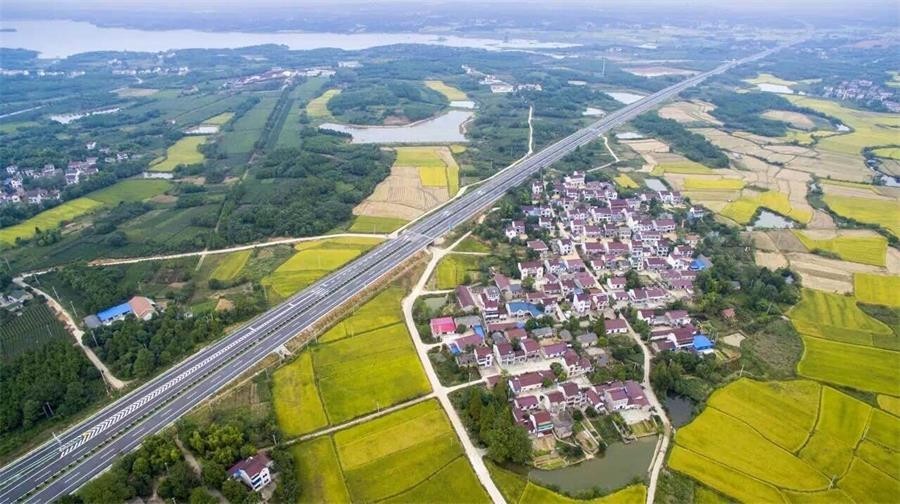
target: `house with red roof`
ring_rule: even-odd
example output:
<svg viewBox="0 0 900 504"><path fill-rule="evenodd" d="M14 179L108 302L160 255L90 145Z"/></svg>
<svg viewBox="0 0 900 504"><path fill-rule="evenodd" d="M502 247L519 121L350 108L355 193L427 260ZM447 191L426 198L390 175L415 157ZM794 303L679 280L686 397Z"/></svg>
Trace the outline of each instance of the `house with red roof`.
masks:
<svg viewBox="0 0 900 504"><path fill-rule="evenodd" d="M456 325L452 317L438 317L430 320L430 327L433 337L439 337L448 334L454 334L456 331Z"/></svg>
<svg viewBox="0 0 900 504"><path fill-rule="evenodd" d="M272 480L270 471L271 461L262 451L241 461L229 468L228 473L231 477L242 481L254 491L258 491L270 483Z"/></svg>

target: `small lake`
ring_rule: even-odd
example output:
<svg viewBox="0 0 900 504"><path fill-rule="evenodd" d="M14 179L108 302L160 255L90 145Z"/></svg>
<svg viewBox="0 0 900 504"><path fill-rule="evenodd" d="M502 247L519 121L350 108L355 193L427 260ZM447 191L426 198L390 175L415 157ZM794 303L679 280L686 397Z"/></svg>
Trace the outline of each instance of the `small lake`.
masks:
<svg viewBox="0 0 900 504"><path fill-rule="evenodd" d="M462 125L473 116L473 112L464 110L452 110L442 115L405 126L364 126L329 123L321 124L321 128L352 134L352 143L371 143L384 144L407 143L437 143L466 142L467 140L464 135Z"/></svg>
<svg viewBox="0 0 900 504"><path fill-rule="evenodd" d="M668 189L662 181L658 179L654 178L645 178L644 182L647 187L655 191L668 191Z"/></svg>
<svg viewBox="0 0 900 504"><path fill-rule="evenodd" d="M624 104L628 105L636 102L644 98L644 95L637 94L628 92L604 92L608 95L614 99Z"/></svg>
<svg viewBox="0 0 900 504"><path fill-rule="evenodd" d="M782 229L793 228L795 224L791 220L774 213L766 210L762 210L758 218L753 224L753 228Z"/></svg>
<svg viewBox="0 0 900 504"><path fill-rule="evenodd" d="M602 458L595 458L574 466L549 471L533 469L528 472L529 478L545 485L556 485L567 492L578 493L598 486L611 490L626 486L636 477L646 477L657 441L657 436L648 436L627 444L619 442L611 444Z"/></svg>
<svg viewBox="0 0 900 504"><path fill-rule="evenodd" d="M94 51L130 51L153 52L191 48L204 49L245 47L266 44L281 44L295 50L330 48L357 50L393 44L425 44L498 50L526 49L531 50L573 47L578 44L547 42L522 39L501 40L418 33L352 33L279 32L271 33L224 32L206 32L194 30L160 30L156 31L125 28L98 27L90 23L64 20L3 20L0 28L16 30L8 32L0 32L0 47L29 49L39 51L42 58L62 58L75 54Z"/></svg>
<svg viewBox="0 0 900 504"><path fill-rule="evenodd" d="M110 114L118 112L121 108L114 108L82 113L75 113L51 115L49 119L65 125L81 118L96 115L101 115Z"/></svg>
<svg viewBox="0 0 900 504"><path fill-rule="evenodd" d="M691 419L694 406L694 402L685 397L676 395L668 395L663 402L668 417L673 426L677 428L687 424Z"/></svg>
<svg viewBox="0 0 900 504"><path fill-rule="evenodd" d="M466 100L453 100L455 101L450 101L449 105L451 108L455 108L466 109L470 110L475 108L475 105L474 101Z"/></svg>
<svg viewBox="0 0 900 504"><path fill-rule="evenodd" d="M581 112L583 116L594 117L602 117L607 113L603 110L598 108L592 107L586 107L585 111Z"/></svg>
<svg viewBox="0 0 900 504"><path fill-rule="evenodd" d="M757 85L758 90L765 92L777 93L784 94L794 94L793 90L787 86L778 84L761 83Z"/></svg>

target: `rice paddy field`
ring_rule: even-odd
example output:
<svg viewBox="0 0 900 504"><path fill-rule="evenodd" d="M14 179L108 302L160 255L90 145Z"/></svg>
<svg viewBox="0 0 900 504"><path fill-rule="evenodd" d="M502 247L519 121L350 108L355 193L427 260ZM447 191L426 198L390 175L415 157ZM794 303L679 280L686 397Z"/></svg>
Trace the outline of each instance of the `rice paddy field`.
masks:
<svg viewBox="0 0 900 504"><path fill-rule="evenodd" d="M273 407L276 419L283 434L290 439L319 429L328 425L328 420L317 388L312 358L312 354L308 351L303 351L294 361L280 368L273 373L272 382Z"/></svg>
<svg viewBox="0 0 900 504"><path fill-rule="evenodd" d="M0 326L0 363L9 361L30 350L36 350L46 343L53 341L70 339L69 333L48 306L43 303L33 302L23 310L21 314L8 323Z"/></svg>
<svg viewBox="0 0 900 504"><path fill-rule="evenodd" d="M834 389L808 380L781 382L759 382L746 379L738 380L715 392L701 415L688 425L679 429L669 461L670 468L687 475L729 497L744 502L884 502L876 497L885 497L900 489L897 468L897 434L900 430L900 419ZM863 479L869 482L870 489L860 484Z"/></svg>
<svg viewBox="0 0 900 504"><path fill-rule="evenodd" d="M297 462L301 485L300 502L489 502L488 496L478 481L444 412L435 400L429 400L326 436L302 443L293 452Z"/></svg>
<svg viewBox="0 0 900 504"><path fill-rule="evenodd" d="M614 177L614 181L621 187L625 188L630 189L638 188L640 186L627 174L620 174Z"/></svg>
<svg viewBox="0 0 900 504"><path fill-rule="evenodd" d="M164 192L171 187L171 183L164 180L142 179L128 179L78 198L67 201L57 206L42 212L16 225L0 229L0 244L7 245L14 245L16 238L26 239L34 236L36 227L44 230L55 229L61 224L108 206L114 206L121 202L131 202L145 200Z"/></svg>
<svg viewBox="0 0 900 504"><path fill-rule="evenodd" d="M863 303L888 306L894 308L900 308L900 276L894 275L883 275L863 273L856 273L854 276L854 290L855 296L859 301Z"/></svg>
<svg viewBox="0 0 900 504"><path fill-rule="evenodd" d="M199 151L199 146L207 140L208 136L198 135L184 136L174 144L168 148L164 156L153 161L149 168L150 171L159 172L173 172L178 165L188 165L202 163L206 157Z"/></svg>
<svg viewBox="0 0 900 504"><path fill-rule="evenodd" d="M325 343L339 340L344 338L363 334L372 331L403 323L401 303L405 293L401 287L392 286L381 292L361 306L353 310L351 314L343 319L318 338L320 342Z"/></svg>
<svg viewBox="0 0 900 504"><path fill-rule="evenodd" d="M296 253L269 275L262 279L262 284L269 289L269 296L275 295L280 298L286 298L316 281L330 272L351 261L382 241L380 238L356 237L339 237L300 242L295 247Z"/></svg>
<svg viewBox="0 0 900 504"><path fill-rule="evenodd" d="M390 233L405 225L408 221L404 219L389 217L383 217L364 215L356 215L347 230L351 232L362 233Z"/></svg>
<svg viewBox="0 0 900 504"><path fill-rule="evenodd" d="M834 213L865 223L876 224L886 229L896 236L900 236L900 201L888 199L875 199L829 194L827 188L823 200Z"/></svg>
<svg viewBox="0 0 900 504"><path fill-rule="evenodd" d="M741 224L749 224L758 209L762 207L785 216L802 223L806 223L810 221L813 215L810 210L793 206L787 196L780 192L770 191L759 193L747 194L724 207L720 213L724 216Z"/></svg>
<svg viewBox="0 0 900 504"><path fill-rule="evenodd" d="M696 162L686 160L686 161L675 163L662 163L653 168L651 174L654 176L661 176L667 173L692 175L701 174L705 175L714 173L714 170Z"/></svg>
<svg viewBox="0 0 900 504"><path fill-rule="evenodd" d="M856 304L857 299L852 296L839 295L811 289L803 289L801 300L787 313L798 332L807 336L848 343L892 349L898 348L897 339L889 326L863 312Z"/></svg>
<svg viewBox="0 0 900 504"><path fill-rule="evenodd" d="M810 251L818 249L833 253L842 259L848 261L884 267L888 243L884 237L875 233L834 235L826 238L817 238L812 233L801 231L793 231L805 248Z"/></svg>
<svg viewBox="0 0 900 504"><path fill-rule="evenodd" d="M838 385L865 391L900 396L900 385L897 380L897 369L900 369L900 352L867 346L837 342L803 335L805 349L802 360L798 365L798 373L807 377Z"/></svg>
<svg viewBox="0 0 900 504"><path fill-rule="evenodd" d="M468 96L462 91L454 87L448 85L442 81L438 80L426 80L424 82L427 87L444 95L449 101L461 101L468 100Z"/></svg>
<svg viewBox="0 0 900 504"><path fill-rule="evenodd" d="M480 268L479 264L482 258L474 255L455 254L451 253L441 259L436 268L432 281L435 285L435 288L440 290L453 289L459 285L465 283L467 278L473 280L477 278L480 272Z"/></svg>
<svg viewBox="0 0 900 504"><path fill-rule="evenodd" d="M817 147L826 150L847 154L860 154L863 148L897 144L897 137L896 128L900 126L900 116L893 114L870 112L847 108L835 102L803 96L790 95L785 97L796 105L813 109L838 118L854 131L844 134L834 135L819 139Z"/></svg>
<svg viewBox="0 0 900 504"><path fill-rule="evenodd" d="M326 105L330 99L340 93L340 89L328 89L319 96L309 102L306 108L307 113L311 119L331 119L332 116Z"/></svg>
<svg viewBox="0 0 900 504"><path fill-rule="evenodd" d="M218 141L221 145L224 152L229 155L239 155L248 154L254 150L257 141L259 141L268 119L279 99L278 93L272 93L262 96L260 101L242 116L233 121L232 128L225 132Z"/></svg>
<svg viewBox="0 0 900 504"><path fill-rule="evenodd" d="M886 147L884 148L873 149L873 153L878 157L891 159L900 160L900 147Z"/></svg>
<svg viewBox="0 0 900 504"><path fill-rule="evenodd" d="M739 179L702 177L687 177L684 181L684 190L724 190L728 191L735 190L739 190L743 188L745 184L743 180Z"/></svg>
<svg viewBox="0 0 900 504"><path fill-rule="evenodd" d="M235 279L243 269L250 257L252 252L251 250L244 250L228 254L224 259L222 259L211 273L210 278L222 281L227 281Z"/></svg>
<svg viewBox="0 0 900 504"><path fill-rule="evenodd" d="M422 186L429 187L447 188L449 196L455 195L459 188L459 167L447 147L433 146L431 147L399 147L395 149L397 155L394 165L399 166L413 166L418 168Z"/></svg>
<svg viewBox="0 0 900 504"><path fill-rule="evenodd" d="M632 485L605 496L588 500L578 500L562 495L528 480L521 475L498 466L487 459L486 463L492 479L497 486L503 496L509 504L575 504L579 503L590 504L641 504L647 501L647 487L642 484Z"/></svg>
<svg viewBox="0 0 900 504"><path fill-rule="evenodd" d="M229 121L234 117L234 113L230 112L224 112L222 113L204 120L202 124L206 125L210 125L221 126L225 124Z"/></svg>

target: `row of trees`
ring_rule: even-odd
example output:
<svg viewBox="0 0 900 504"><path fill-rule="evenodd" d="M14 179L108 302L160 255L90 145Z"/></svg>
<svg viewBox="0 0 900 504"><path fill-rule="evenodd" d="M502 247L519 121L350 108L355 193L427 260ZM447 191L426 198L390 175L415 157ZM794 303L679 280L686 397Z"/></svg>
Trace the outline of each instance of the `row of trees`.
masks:
<svg viewBox="0 0 900 504"><path fill-rule="evenodd" d="M510 406L509 390L506 379L502 379L495 384L493 389L489 391L479 387L469 387L454 397L454 401L470 434L475 442L487 447L487 456L497 462L523 464L531 460L531 442L525 429L514 420Z"/></svg>

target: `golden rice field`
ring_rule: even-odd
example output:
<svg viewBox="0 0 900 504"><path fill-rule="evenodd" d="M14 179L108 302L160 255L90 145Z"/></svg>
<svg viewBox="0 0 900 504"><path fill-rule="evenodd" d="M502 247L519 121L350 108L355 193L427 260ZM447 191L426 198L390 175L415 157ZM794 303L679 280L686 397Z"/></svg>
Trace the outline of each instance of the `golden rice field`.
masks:
<svg viewBox="0 0 900 504"><path fill-rule="evenodd" d="M762 207L803 223L808 223L812 218L812 212L806 208L794 208L785 194L773 191L768 191L758 194L743 196L739 199L728 204L720 213L722 215L741 224L749 224L758 209Z"/></svg>
<svg viewBox="0 0 900 504"><path fill-rule="evenodd" d="M486 459L486 464L492 479L505 499L510 504L642 504L646 502L647 494L647 487L642 484L631 485L603 497L587 500L573 499L555 492L526 479L521 475L500 467Z"/></svg>
<svg viewBox="0 0 900 504"><path fill-rule="evenodd" d="M318 338L319 342L326 343L399 324L403 321L401 306L402 299L405 295L404 289L393 285L381 292L358 308L353 309L351 313Z"/></svg>
<svg viewBox="0 0 900 504"><path fill-rule="evenodd" d="M623 173L616 176L614 180L619 186L627 189L631 189L638 188L639 184L632 179L628 174Z"/></svg>
<svg viewBox="0 0 900 504"><path fill-rule="evenodd" d="M306 287L325 275L351 261L382 241L379 237L339 237L300 242L295 247L296 253L269 275L263 278L261 282L268 290L268 295L283 299Z"/></svg>
<svg viewBox="0 0 900 504"><path fill-rule="evenodd" d="M685 161L683 162L663 163L654 167L651 174L655 176L661 176L667 173L678 174L710 174L714 173L714 170L703 165L692 161Z"/></svg>
<svg viewBox="0 0 900 504"><path fill-rule="evenodd" d="M799 333L809 336L848 343L889 348L896 348L895 337L887 325L863 312L856 304L856 298L852 296L839 295L811 289L803 289L801 299L787 314Z"/></svg>
<svg viewBox="0 0 900 504"><path fill-rule="evenodd" d="M814 109L839 119L853 130L849 133L830 136L819 140L816 148L849 154L859 154L864 147L892 145L897 143L897 135L896 128L900 126L900 116L893 114L870 112L847 108L835 102L827 100L795 95L790 95L785 97L796 105Z"/></svg>
<svg viewBox="0 0 900 504"><path fill-rule="evenodd" d="M394 162L395 166L413 166L418 168L422 187L447 187L449 196L454 196L459 189L459 168L448 148L441 146L426 146L424 147L399 147L395 149L397 156Z"/></svg>
<svg viewBox="0 0 900 504"><path fill-rule="evenodd" d="M333 117L327 107L327 102L342 91L339 89L328 89L319 96L308 103L306 107L306 112L311 119L328 119Z"/></svg>
<svg viewBox="0 0 900 504"><path fill-rule="evenodd" d="M900 396L900 384L897 379L897 369L900 369L900 352L867 346L845 343L807 336L803 336L805 351L797 369L800 375L825 382L865 391Z"/></svg>
<svg viewBox="0 0 900 504"><path fill-rule="evenodd" d="M250 249L230 253L216 265L216 267L211 274L211 278L222 281L228 281L236 278L243 269L249 259L252 252Z"/></svg>
<svg viewBox="0 0 900 504"><path fill-rule="evenodd" d="M670 468L687 475L729 497L744 502L876 502L900 488L897 471L900 419L876 409L849 395L807 380L780 382L757 382L745 378L736 381L715 392L710 398L706 408L694 421L678 430L668 463ZM861 484L864 478L871 487L867 492Z"/></svg>
<svg viewBox="0 0 900 504"><path fill-rule="evenodd" d="M745 185L744 181L740 179L720 178L698 177L687 177L684 181L684 190L688 191L693 190L725 190L729 191L742 189Z"/></svg>
<svg viewBox="0 0 900 504"><path fill-rule="evenodd" d="M435 400L429 400L389 414L301 444L292 452L297 462L300 481L300 502L465 502L478 503L490 501L467 460L446 415Z"/></svg>
<svg viewBox="0 0 900 504"><path fill-rule="evenodd" d="M860 302L869 304L882 305L896 308L900 306L900 276L894 275L884 275L864 273L854 273L854 292L855 296Z"/></svg>
<svg viewBox="0 0 900 504"><path fill-rule="evenodd" d="M861 236L837 236L826 239L816 239L812 238L802 231L794 231L794 233L804 246L810 251L818 249L834 253L842 259L848 261L884 267L888 243L885 237L879 235Z"/></svg>
<svg viewBox="0 0 900 504"><path fill-rule="evenodd" d="M108 187L92 192L83 197L67 201L57 206L42 212L18 224L0 229L0 245L14 245L17 238L28 239L35 235L35 228L46 230L54 229L62 224L84 215L91 213L103 207L114 206L121 202L131 202L145 200L164 192L171 187L171 183L164 180L140 179L127 179Z"/></svg>
<svg viewBox="0 0 900 504"><path fill-rule="evenodd" d="M888 199L874 199L830 194L826 191L823 200L833 212L839 215L865 223L876 224L884 228L896 236L900 236L900 201Z"/></svg>
<svg viewBox="0 0 900 504"><path fill-rule="evenodd" d="M461 101L468 100L468 96L462 91L454 87L448 85L442 81L438 80L426 80L424 82L427 87L444 95L449 101Z"/></svg>
<svg viewBox="0 0 900 504"><path fill-rule="evenodd" d="M873 152L876 156L883 158L887 158L891 159L900 160L900 147L885 147L883 148L874 149Z"/></svg>
<svg viewBox="0 0 900 504"><path fill-rule="evenodd" d="M199 146L207 140L207 136L200 135L184 136L174 144L168 148L164 156L153 161L150 166L149 170L157 172L173 172L178 165L188 165L202 163L206 157L199 151Z"/></svg>

